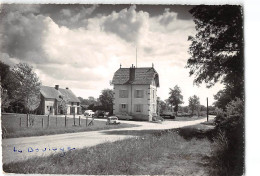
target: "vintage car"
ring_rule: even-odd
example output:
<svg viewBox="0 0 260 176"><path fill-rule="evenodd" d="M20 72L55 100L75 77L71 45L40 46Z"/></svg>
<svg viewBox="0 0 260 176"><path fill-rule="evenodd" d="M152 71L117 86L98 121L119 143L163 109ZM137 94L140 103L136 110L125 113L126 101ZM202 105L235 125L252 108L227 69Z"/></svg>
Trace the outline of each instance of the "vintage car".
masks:
<svg viewBox="0 0 260 176"><path fill-rule="evenodd" d="M84 117L85 115L88 119L88 117L92 118L93 117L95 113L91 110L86 110L84 113Z"/></svg>
<svg viewBox="0 0 260 176"><path fill-rule="evenodd" d="M165 111L161 113L160 112L160 116L164 118L176 119L175 118L175 116L173 112Z"/></svg>
<svg viewBox="0 0 260 176"><path fill-rule="evenodd" d="M116 125L120 124L120 123L117 117L115 116L111 116L107 118L106 126L107 125Z"/></svg>

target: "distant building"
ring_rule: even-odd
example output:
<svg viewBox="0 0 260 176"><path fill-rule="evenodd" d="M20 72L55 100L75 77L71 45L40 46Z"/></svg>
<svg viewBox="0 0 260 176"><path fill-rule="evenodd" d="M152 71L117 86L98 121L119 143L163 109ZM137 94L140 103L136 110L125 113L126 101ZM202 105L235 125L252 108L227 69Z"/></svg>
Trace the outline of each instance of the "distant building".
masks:
<svg viewBox="0 0 260 176"><path fill-rule="evenodd" d="M126 68L122 68L120 67L114 74L112 82L114 86L114 91L113 110L114 114L119 116L125 115L129 115L133 117L133 119L142 120L152 121L152 117L157 111L157 89L159 86L159 76L155 69L152 67L135 68L135 67Z"/></svg>
<svg viewBox="0 0 260 176"><path fill-rule="evenodd" d="M55 85L55 87L43 86L42 85L40 89L41 97L41 101L38 110L40 114L50 115L65 114L80 114L81 112L80 101L70 89L68 88L65 89L59 88L59 85ZM66 104L67 108L66 112L63 112L62 108L60 108L60 105L63 100Z"/></svg>

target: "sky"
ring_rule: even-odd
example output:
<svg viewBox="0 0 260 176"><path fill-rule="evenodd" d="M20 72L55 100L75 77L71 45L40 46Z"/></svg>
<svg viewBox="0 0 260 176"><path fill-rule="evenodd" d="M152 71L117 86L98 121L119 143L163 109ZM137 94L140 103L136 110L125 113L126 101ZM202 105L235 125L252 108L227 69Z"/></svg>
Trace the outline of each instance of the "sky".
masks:
<svg viewBox="0 0 260 176"><path fill-rule="evenodd" d="M196 35L195 25L189 11L193 6L153 5L62 5L51 5L47 4L43 5L25 5L11 4L13 5L2 4L0 15L0 59L7 64L14 65L20 62L25 62L33 66L43 85L50 86L60 85L61 88L69 87L76 95L85 98L91 96L98 97L103 89L113 87L110 85L114 72L121 66L128 69L132 64L136 65L136 54L137 56L137 67L151 67L154 63L154 67L159 75L160 86L158 89L158 95L163 101L169 97L169 88L173 88L176 84L180 87L183 97L184 105L188 105L188 97L195 95L199 96L202 105L206 105L206 98L209 97L209 106L214 102L213 95L217 93L224 86L219 83L209 89L203 83L199 87L193 84L193 77L189 77L189 69L185 67L190 56L188 52L190 43L187 37Z"/></svg>

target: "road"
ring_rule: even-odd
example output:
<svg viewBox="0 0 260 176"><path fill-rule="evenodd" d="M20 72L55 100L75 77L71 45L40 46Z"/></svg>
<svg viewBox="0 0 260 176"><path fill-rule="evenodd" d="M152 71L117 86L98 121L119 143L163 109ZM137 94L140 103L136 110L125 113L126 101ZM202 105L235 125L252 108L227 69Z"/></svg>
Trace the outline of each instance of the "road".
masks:
<svg viewBox="0 0 260 176"><path fill-rule="evenodd" d="M3 164L12 162L25 160L34 157L38 156L42 157L44 156L48 156L52 154L59 153L61 157L65 157L68 150L75 150L80 149L86 147L90 147L101 143L108 142L113 142L117 140L125 139L131 137L135 137L132 135L124 135L123 132L128 131L153 130L171 129L176 128L198 124L207 120L204 117L203 119L191 121L165 121L162 123L141 122L129 121L123 121L120 123L128 123L132 124L139 125L138 127L125 128L105 130L99 131L94 131L75 133L71 133L43 136L27 137L4 139L2 141L2 146ZM122 132L122 134L119 133Z"/></svg>

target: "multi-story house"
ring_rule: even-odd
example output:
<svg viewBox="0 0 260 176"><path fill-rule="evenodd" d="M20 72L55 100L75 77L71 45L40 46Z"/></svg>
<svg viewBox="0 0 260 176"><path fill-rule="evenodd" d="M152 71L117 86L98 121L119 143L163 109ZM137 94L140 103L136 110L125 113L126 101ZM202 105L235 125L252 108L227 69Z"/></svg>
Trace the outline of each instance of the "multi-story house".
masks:
<svg viewBox="0 0 260 176"><path fill-rule="evenodd" d="M132 67L128 68L119 68L114 74L112 82L114 86L114 91L113 110L114 114L118 116L119 118L125 115L133 116L133 119L140 120L152 121L152 117L156 114L157 110L157 89L159 86L159 76L154 67L149 67L135 68L132 64Z"/></svg>
<svg viewBox="0 0 260 176"><path fill-rule="evenodd" d="M42 114L48 115L67 114L80 114L81 112L80 101L70 89L68 88L65 89L59 88L59 85L55 85L55 87L43 86L40 87L41 99L40 105L38 109L39 113ZM66 108L60 108L60 104L64 104Z"/></svg>

